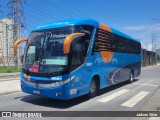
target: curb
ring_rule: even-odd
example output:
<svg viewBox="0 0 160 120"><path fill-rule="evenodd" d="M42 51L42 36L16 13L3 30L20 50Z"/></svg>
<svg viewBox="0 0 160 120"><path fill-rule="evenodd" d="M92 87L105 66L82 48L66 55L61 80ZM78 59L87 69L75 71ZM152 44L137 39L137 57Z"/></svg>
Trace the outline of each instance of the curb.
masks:
<svg viewBox="0 0 160 120"><path fill-rule="evenodd" d="M9 81L20 80L20 78L15 78L17 79L7 79L9 80L5 79L0 79L0 82Z"/></svg>
<svg viewBox="0 0 160 120"><path fill-rule="evenodd" d="M147 69L148 68L152 68L160 65L160 64L155 65L142 67L141 66L141 70Z"/></svg>
<svg viewBox="0 0 160 120"><path fill-rule="evenodd" d="M0 93L0 96L3 96L11 94L23 92L20 90L16 91L14 91L8 92Z"/></svg>
<svg viewBox="0 0 160 120"><path fill-rule="evenodd" d="M0 77L11 76L19 76L20 74L20 72L16 73L18 72L14 73L0 73Z"/></svg>
<svg viewBox="0 0 160 120"><path fill-rule="evenodd" d="M152 94L150 98L149 98L145 104L147 105L145 105L141 108L142 112L143 110L152 111L159 111L160 109L159 97L160 91L160 85Z"/></svg>

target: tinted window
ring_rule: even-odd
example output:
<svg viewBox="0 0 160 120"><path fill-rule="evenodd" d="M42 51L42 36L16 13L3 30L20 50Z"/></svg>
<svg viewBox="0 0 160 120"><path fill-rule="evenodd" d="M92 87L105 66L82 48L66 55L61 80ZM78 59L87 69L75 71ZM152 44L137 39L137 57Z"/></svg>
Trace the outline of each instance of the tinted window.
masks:
<svg viewBox="0 0 160 120"><path fill-rule="evenodd" d="M140 54L141 50L141 44L140 43L126 38L113 34L112 35L112 39L113 43L115 46L114 50L112 51L116 52L120 52L134 54Z"/></svg>
<svg viewBox="0 0 160 120"><path fill-rule="evenodd" d="M138 42L131 40L127 38L122 37L118 35L113 34L109 32L99 29L98 28L95 38L95 40L93 48L93 52L104 51L120 52L125 53L136 54L140 54L141 52L141 44Z"/></svg>
<svg viewBox="0 0 160 120"><path fill-rule="evenodd" d="M111 35L112 37L111 33L100 29L98 29L95 37L95 40L93 48L93 52L104 51L113 51L114 47L113 40L112 42Z"/></svg>

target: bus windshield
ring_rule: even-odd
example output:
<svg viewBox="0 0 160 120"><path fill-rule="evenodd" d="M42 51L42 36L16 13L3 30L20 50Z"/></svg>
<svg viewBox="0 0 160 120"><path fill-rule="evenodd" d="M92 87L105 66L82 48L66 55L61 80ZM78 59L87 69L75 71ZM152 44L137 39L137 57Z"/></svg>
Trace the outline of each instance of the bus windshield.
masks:
<svg viewBox="0 0 160 120"><path fill-rule="evenodd" d="M27 71L31 73L45 73L49 74L51 73L62 72L68 69L68 59L69 59L68 55L65 55L63 51L63 47L64 39L69 35L75 32L81 32L86 31L86 27L82 26L73 26L71 27L55 29L44 30L38 31L33 31L30 36L26 48L26 53L24 54L23 69L25 69L25 71Z"/></svg>

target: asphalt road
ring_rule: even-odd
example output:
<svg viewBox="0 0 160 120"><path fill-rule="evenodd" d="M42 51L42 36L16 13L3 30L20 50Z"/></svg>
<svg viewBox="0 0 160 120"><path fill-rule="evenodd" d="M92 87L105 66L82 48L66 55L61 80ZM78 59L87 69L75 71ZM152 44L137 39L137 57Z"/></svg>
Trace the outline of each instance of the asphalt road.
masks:
<svg viewBox="0 0 160 120"><path fill-rule="evenodd" d="M101 90L96 98L88 99L84 96L74 99L67 101L57 100L31 95L24 93L17 93L8 95L0 96L0 111L130 111L151 110L155 110L154 101L150 101L149 101L154 94L155 93L159 90L160 84L160 65L157 66L144 68L142 70L141 76L137 79L131 84L129 84L126 82ZM160 118L128 118L120 118L114 117L116 118L112 118L106 117L108 118L101 117L101 119L108 120L108 119L113 120L149 120L147 119L154 120L160 120ZM74 117L61 118L63 117L58 117L54 119L66 119L70 120ZM154 107L150 106L150 109L147 109L147 105L151 104L151 102L154 102L152 103ZM89 119L96 120L100 118L94 118L88 117L85 119ZM73 118L77 120L83 119L83 117L77 118L79 117L75 117ZM160 102L159 104L158 108L160 106ZM54 118L50 118L48 119L52 119Z"/></svg>

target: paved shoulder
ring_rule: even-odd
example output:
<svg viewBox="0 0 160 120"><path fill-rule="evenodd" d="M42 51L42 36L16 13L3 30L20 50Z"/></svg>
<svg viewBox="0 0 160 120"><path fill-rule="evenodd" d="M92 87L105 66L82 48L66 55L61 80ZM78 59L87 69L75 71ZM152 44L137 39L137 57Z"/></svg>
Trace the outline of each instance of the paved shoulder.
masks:
<svg viewBox="0 0 160 120"><path fill-rule="evenodd" d="M20 85L20 80L13 80L11 81L4 81L0 82L0 95L4 95L13 93L18 92L22 91L21 90Z"/></svg>
<svg viewBox="0 0 160 120"><path fill-rule="evenodd" d="M9 76L7 77L12 76L19 76L20 74L20 72L15 72L17 73L0 73L0 77L6 77Z"/></svg>

